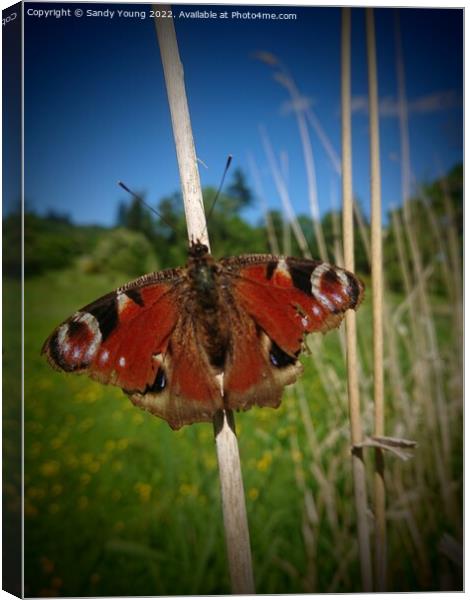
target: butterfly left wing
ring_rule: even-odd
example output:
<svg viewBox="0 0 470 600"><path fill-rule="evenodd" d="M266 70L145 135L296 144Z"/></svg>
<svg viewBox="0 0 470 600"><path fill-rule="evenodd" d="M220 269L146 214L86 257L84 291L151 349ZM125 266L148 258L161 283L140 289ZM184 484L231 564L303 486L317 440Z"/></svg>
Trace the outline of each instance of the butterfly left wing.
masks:
<svg viewBox="0 0 470 600"><path fill-rule="evenodd" d="M144 276L82 308L56 328L43 345L42 351L51 365L58 370L86 374L100 382L120 386L135 404L167 420L172 428L178 428L187 423L211 420L211 415L222 406L221 393L205 354L199 351L197 337L191 327L192 322L180 305L184 300L184 288L187 283L184 269L170 269Z"/></svg>
<svg viewBox="0 0 470 600"><path fill-rule="evenodd" d="M324 332L339 326L347 310L357 308L363 297L364 286L356 276L346 270L318 261L268 255L248 255L221 260L222 265L229 278L235 302L243 315L245 334L239 335L225 367L224 384L230 407L248 408L252 404L278 406L284 386L295 381L303 370L297 358L302 349L305 334L317 331Z"/></svg>
<svg viewBox="0 0 470 600"><path fill-rule="evenodd" d="M53 368L67 372L85 373L100 382L116 385L127 391L133 390L142 391L155 384L161 360L157 357L165 352L169 337L177 322L174 299L179 273L174 269L159 273L149 274L114 291L85 306L56 328L43 345L42 351Z"/></svg>

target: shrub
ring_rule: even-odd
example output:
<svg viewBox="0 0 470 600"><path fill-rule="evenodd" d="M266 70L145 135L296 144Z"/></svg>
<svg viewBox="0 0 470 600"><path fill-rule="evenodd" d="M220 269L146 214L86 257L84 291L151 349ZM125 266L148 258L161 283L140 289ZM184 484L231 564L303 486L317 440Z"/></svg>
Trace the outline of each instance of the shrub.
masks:
<svg viewBox="0 0 470 600"><path fill-rule="evenodd" d="M79 264L82 269L87 272L103 273L113 271L135 277L157 269L157 261L151 245L147 238L141 233L119 228L104 234L91 254L81 258Z"/></svg>

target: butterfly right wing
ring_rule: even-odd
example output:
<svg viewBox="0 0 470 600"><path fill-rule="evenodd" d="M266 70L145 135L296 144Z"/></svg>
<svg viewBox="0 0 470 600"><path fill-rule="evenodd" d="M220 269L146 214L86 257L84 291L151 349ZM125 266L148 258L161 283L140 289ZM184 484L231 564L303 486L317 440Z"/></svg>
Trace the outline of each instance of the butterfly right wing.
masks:
<svg viewBox="0 0 470 600"><path fill-rule="evenodd" d="M363 299L364 285L355 275L339 267L319 261L269 255L245 255L221 260L229 277L237 304L242 307L280 348L292 357L300 351L305 334L316 332L324 333L339 326L347 310L357 308Z"/></svg>
<svg viewBox="0 0 470 600"><path fill-rule="evenodd" d="M234 301L239 313L238 320L242 324L239 335L235 324L230 327L237 335L226 364L224 382L229 408L248 408L253 404L275 406L279 405L284 386L294 382L302 372L302 367L297 358L303 347L305 335L314 331L325 332L339 325L348 309L357 307L362 299L364 286L358 278L344 269L318 261L268 255L245 255L221 260Z"/></svg>

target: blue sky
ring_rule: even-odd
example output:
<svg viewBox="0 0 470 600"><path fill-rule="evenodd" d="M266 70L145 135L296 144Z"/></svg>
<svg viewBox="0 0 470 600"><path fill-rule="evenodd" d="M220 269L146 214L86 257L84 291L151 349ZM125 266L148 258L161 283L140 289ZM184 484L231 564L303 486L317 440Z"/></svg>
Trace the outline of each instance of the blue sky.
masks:
<svg viewBox="0 0 470 600"><path fill-rule="evenodd" d="M61 9L147 11L147 18L65 17L59 18L25 15L25 197L28 206L41 213L52 209L69 215L78 223L114 224L119 201L127 197L115 183L121 179L152 202L179 189L179 179L164 81L153 21L148 15L151 5L57 3L51 4L27 3L24 10ZM208 166L199 168L203 185L218 185L227 155L232 153L234 167L241 167L254 187L249 155L253 157L260 173L265 199L271 209L282 207L260 138L260 124L266 129L278 160L282 155L290 196L296 212L309 214L306 171L295 116L286 106L289 98L285 89L273 79L273 69L253 56L258 51L270 52L282 61L320 123L336 154L340 156L340 8L265 7L258 10L297 13L297 20L271 21L226 19L175 19L175 25L182 59L198 157ZM403 9L399 10L408 99L412 170L419 181L430 180L462 160L463 120L463 10ZM375 9L379 81L381 158L384 210L401 202L399 122L397 116L396 48L393 9ZM363 9L352 9L353 189L368 213L369 171L366 47ZM315 130L311 128L320 211L330 210L333 197L340 204L340 180ZM259 203L245 215L254 222L262 218ZM235 10L229 5L198 7L222 12ZM177 10L196 10L198 6L177 6Z"/></svg>

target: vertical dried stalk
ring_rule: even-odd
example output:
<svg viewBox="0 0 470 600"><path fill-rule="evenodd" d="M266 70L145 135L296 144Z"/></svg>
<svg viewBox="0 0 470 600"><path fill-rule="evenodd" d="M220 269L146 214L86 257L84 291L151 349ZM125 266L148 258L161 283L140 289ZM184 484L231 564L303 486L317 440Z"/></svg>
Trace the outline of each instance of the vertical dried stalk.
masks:
<svg viewBox="0 0 470 600"><path fill-rule="evenodd" d="M287 214L295 237L304 257L311 258L311 254L306 240L291 204L288 190L283 177L279 168L271 145L264 127L260 127L260 131L263 145L277 189L283 205L285 213Z"/></svg>
<svg viewBox="0 0 470 600"><path fill-rule="evenodd" d="M324 130L318 118L311 107L306 107L306 115L308 120L315 131L336 173L341 177L341 164L340 159L335 150L331 141Z"/></svg>
<svg viewBox="0 0 470 600"><path fill-rule="evenodd" d="M367 226L363 215L358 202L354 199L353 206L354 212L357 222L361 238L365 251L368 263L371 264L371 249L367 230Z"/></svg>
<svg viewBox="0 0 470 600"><path fill-rule="evenodd" d="M383 312L382 253L381 192L379 126L376 51L374 15L373 8L366 8L366 25L369 91L369 110L371 190L371 247L372 299L373 322L374 376L375 436L384 436L384 394L383 371ZM375 453L374 493L375 523L375 565L376 591L386 591L386 531L384 465L383 450L376 448Z"/></svg>
<svg viewBox="0 0 470 600"><path fill-rule="evenodd" d="M324 262L328 262L327 250L322 227L321 222L318 201L314 157L303 106L302 98L292 78L285 67L280 62L281 72L275 75L275 79L288 90L292 101L292 105L296 118L302 145L306 170L308 186L308 192L313 225L314 233L318 246L320 257Z"/></svg>
<svg viewBox="0 0 470 600"><path fill-rule="evenodd" d="M248 154L248 161L254 182L256 191L261 203L267 229L270 252L276 255L279 255L279 247L274 226L264 192L258 168L256 162L251 154Z"/></svg>
<svg viewBox="0 0 470 600"><path fill-rule="evenodd" d="M227 550L232 590L233 594L255 594L255 589L253 575L249 534L240 461L238 445L235 429L235 423L233 411L225 410L217 414L214 420L214 429L218 462Z"/></svg>
<svg viewBox="0 0 470 600"><path fill-rule="evenodd" d="M155 23L162 60L173 129L185 212L189 239L198 240L209 246L203 201L189 112L185 89L183 69L180 59L176 36L172 19L155 18ZM172 9L170 5L154 5L155 10L159 12Z"/></svg>
<svg viewBox="0 0 470 600"><path fill-rule="evenodd" d="M300 107L301 103L300 95L292 80L288 78L286 85L291 95L302 145L307 176L308 186L308 192L313 223L314 233L317 241L320 257L324 262L328 262L328 255L322 227L318 202L316 177L314 159L312 146L304 113Z"/></svg>
<svg viewBox="0 0 470 600"><path fill-rule="evenodd" d="M303 498L302 532L307 561L306 572L303 581L303 585L306 592L314 590L317 584L317 563L316 559L317 553L319 516L312 491L307 485L304 471L302 467L302 454L299 443L297 434L293 430L290 436L291 454L294 466L294 471L297 487Z"/></svg>
<svg viewBox="0 0 470 600"><path fill-rule="evenodd" d="M398 92L399 102L400 135L402 155L401 157L403 198L404 228L409 246L414 275L418 285L418 310L421 317L420 322L421 326L420 335L421 349L420 356L430 355L434 362L431 369L428 362L422 362L422 377L419 384L428 414L429 421L440 436L434 438L435 447L433 451L449 465L449 459L450 445L441 374L441 360L437 343L434 322L428 297L421 254L415 232L412 225L410 194L411 167L410 162L408 119L406 96L404 63L402 53L399 14L396 11L396 31ZM449 482L445 476L441 481L444 498L448 497ZM435 388L436 394L432 394Z"/></svg>
<svg viewBox="0 0 470 600"><path fill-rule="evenodd" d="M455 291L452 279L452 270L445 242L445 228L440 225L438 216L433 208L431 200L426 193L423 186L419 186L419 199L428 217L431 230L434 236L434 242L436 245L440 259L441 270L444 282L445 282L447 294L452 303L455 304Z"/></svg>
<svg viewBox="0 0 470 600"><path fill-rule="evenodd" d="M454 281L456 304L456 312L455 316L457 345L460 357L462 356L461 347L462 349L463 319L463 309L462 302L463 298L462 283L462 266L460 258L459 243L454 211L452 205L446 177L441 177L441 183L444 199L444 206L448 224L446 229L450 263Z"/></svg>
<svg viewBox="0 0 470 600"><path fill-rule="evenodd" d="M172 19L156 18L155 23L161 54L170 109L179 168L189 239L198 240L208 245L208 238L200 183L193 137L185 88L183 70L180 60L174 25ZM221 411L214 420L214 425L221 489L222 502L228 558L233 594L254 593L254 588L248 527L240 462L234 419L232 411ZM169 5L159 5L154 7L160 11L171 9Z"/></svg>
<svg viewBox="0 0 470 600"><path fill-rule="evenodd" d="M346 315L348 386L351 438L353 448L352 461L356 508L358 523L358 534L363 590L368 593L373 590L368 519L367 510L367 493L365 468L362 451L358 446L362 441L362 427L360 415L360 406L357 367L356 324L355 313L351 309ZM342 8L341 83L342 127L342 149L343 227L345 268L354 271L353 207L352 186L351 116L351 83L350 60L351 34L351 12L349 8Z"/></svg>
<svg viewBox="0 0 470 600"><path fill-rule="evenodd" d="M338 266L344 265L344 260L341 240L340 227L340 220L339 213L336 200L336 193L332 182L330 189L330 204L332 219L332 226L334 242L333 247L333 256L335 264L340 265Z"/></svg>

